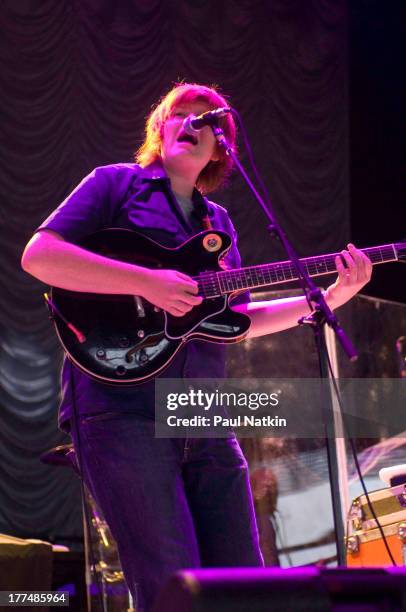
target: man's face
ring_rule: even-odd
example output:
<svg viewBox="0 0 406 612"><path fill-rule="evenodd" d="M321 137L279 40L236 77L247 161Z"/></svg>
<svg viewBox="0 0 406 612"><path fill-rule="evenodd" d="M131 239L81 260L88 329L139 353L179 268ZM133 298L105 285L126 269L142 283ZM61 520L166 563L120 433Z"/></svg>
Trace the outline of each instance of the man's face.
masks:
<svg viewBox="0 0 406 612"><path fill-rule="evenodd" d="M183 128L183 121L189 114L199 115L209 110L209 105L199 102L182 104L172 110L171 114L166 121L163 130L163 139L161 151L162 159L164 165L167 169L178 172L190 172L197 176L210 160L214 160L218 159L216 149L217 147L215 138L210 127L206 126L197 132L196 136L191 136L187 134Z"/></svg>

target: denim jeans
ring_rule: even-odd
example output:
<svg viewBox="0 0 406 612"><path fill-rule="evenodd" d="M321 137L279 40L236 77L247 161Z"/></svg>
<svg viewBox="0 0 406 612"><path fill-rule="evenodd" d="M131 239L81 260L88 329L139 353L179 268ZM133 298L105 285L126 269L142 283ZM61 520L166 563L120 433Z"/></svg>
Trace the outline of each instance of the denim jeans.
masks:
<svg viewBox="0 0 406 612"><path fill-rule="evenodd" d="M246 462L236 439L159 439L154 437L154 420L132 414L109 412L79 417L80 454L73 425L72 434L77 455L82 457L82 471L86 483L103 513L117 544L126 581L142 612L149 612L159 590L172 573L182 568L246 566L263 566Z"/></svg>

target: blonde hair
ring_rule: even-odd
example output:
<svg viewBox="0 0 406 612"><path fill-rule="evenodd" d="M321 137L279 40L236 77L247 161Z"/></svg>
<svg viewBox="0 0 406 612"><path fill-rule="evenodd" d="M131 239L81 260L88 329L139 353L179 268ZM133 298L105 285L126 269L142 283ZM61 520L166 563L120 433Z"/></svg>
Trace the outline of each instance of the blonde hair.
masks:
<svg viewBox="0 0 406 612"><path fill-rule="evenodd" d="M163 131L163 127L166 121L176 108L183 104L187 104L195 102L205 102L210 109L227 106L228 103L215 87L209 87L197 84L183 83L177 83L160 101L150 114L146 122L145 135L144 141L134 156L136 162L144 167L156 161L161 159L161 150ZM208 193L214 191L224 184L231 172L233 163L231 158L226 154L225 150L217 145L218 160L209 162L203 169L197 178L196 187L203 193ZM230 113L218 121L230 145L235 149L236 133L235 121Z"/></svg>

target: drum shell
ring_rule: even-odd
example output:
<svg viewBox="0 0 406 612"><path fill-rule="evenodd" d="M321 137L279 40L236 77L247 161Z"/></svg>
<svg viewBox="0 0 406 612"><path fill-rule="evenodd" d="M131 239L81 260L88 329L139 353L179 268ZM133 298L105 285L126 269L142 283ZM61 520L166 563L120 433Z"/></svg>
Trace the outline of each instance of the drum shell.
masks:
<svg viewBox="0 0 406 612"><path fill-rule="evenodd" d="M358 550L354 551L350 551L348 545L346 559L348 567L383 567L394 566L386 549L382 536L378 528L364 531L356 531L352 533L351 538L356 538L358 546ZM404 539L399 534L399 527L403 524L401 522L382 527L389 548L397 566L405 566L405 558L406 548Z"/></svg>
<svg viewBox="0 0 406 612"><path fill-rule="evenodd" d="M346 559L348 567L358 567L393 566L380 531L370 509L365 495L361 495L353 501L348 517L347 527L348 533L346 544ZM404 485L400 487L386 488L369 493L369 497L393 558L397 566L405 566L406 548L406 514Z"/></svg>

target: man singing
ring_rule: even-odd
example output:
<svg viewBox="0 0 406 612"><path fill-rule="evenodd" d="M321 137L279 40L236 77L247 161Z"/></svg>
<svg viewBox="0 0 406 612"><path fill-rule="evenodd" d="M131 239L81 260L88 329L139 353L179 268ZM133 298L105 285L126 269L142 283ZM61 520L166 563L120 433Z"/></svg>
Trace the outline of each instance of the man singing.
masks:
<svg viewBox="0 0 406 612"><path fill-rule="evenodd" d="M158 439L154 437L154 382L150 381L130 388L107 386L88 377L65 359L62 380L62 401L59 420L62 427L71 433L86 484L100 507L117 542L122 565L129 588L138 600L140 610L149 611L160 587L173 572L181 568L247 566L261 566L263 562L260 550L246 463L236 439ZM192 136L185 131L184 118L229 105L216 89L194 84L181 84L174 87L159 103L147 119L145 141L136 154L136 164L122 163L95 168L37 230L25 249L22 261L23 269L48 285L79 292L136 295L179 318L202 302L196 281L181 272L169 269L150 269L108 258L77 246L86 236L105 228L135 229L167 247L175 247L207 227L229 232L234 242L223 263L232 268L241 267L236 242L236 233L226 210L204 196L219 188L230 174L232 161L218 145L210 127L205 127ZM250 303L248 294L241 294L231 307L251 318L250 337L276 332L296 325L299 318L309 313L305 297ZM222 378L224 374L224 353L221 345L191 340L174 358L162 376L174 378ZM338 279L325 293L329 307L335 308L348 301L370 280L372 266L369 259L351 244L336 261ZM231 146L235 145L236 131L232 115L228 114L219 121ZM72 421L77 412L77 427Z"/></svg>

